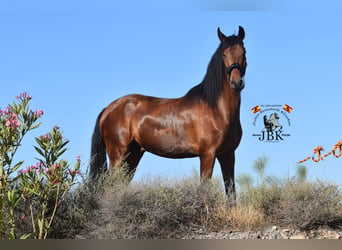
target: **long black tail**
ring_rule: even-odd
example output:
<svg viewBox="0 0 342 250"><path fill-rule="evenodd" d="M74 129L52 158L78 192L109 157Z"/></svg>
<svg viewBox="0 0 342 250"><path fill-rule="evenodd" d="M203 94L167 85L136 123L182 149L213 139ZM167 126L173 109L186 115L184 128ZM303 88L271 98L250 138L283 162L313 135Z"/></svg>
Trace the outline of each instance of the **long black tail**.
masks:
<svg viewBox="0 0 342 250"><path fill-rule="evenodd" d="M90 171L89 175L92 182L94 182L99 175L107 170L106 149L103 139L100 132L100 119L104 111L103 109L102 111L98 116L96 122L96 123L92 137L91 150Z"/></svg>

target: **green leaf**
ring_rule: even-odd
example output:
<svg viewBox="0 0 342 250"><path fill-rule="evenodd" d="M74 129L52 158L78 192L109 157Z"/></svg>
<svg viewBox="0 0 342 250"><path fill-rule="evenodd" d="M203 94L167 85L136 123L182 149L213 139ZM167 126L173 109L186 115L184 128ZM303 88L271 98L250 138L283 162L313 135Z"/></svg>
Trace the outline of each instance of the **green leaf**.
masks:
<svg viewBox="0 0 342 250"><path fill-rule="evenodd" d="M41 196L41 192L38 192L41 190L36 191L34 188L26 187L28 186L25 187L26 191L27 191L32 194L34 194L38 196L39 198Z"/></svg>
<svg viewBox="0 0 342 250"><path fill-rule="evenodd" d="M39 230L42 231L43 230L43 226L44 222L43 219L38 219L40 218L37 219Z"/></svg>
<svg viewBox="0 0 342 250"><path fill-rule="evenodd" d="M36 146L34 146L35 149L41 156L46 157L46 153L41 149Z"/></svg>
<svg viewBox="0 0 342 250"><path fill-rule="evenodd" d="M25 234L20 237L20 239L28 239L31 235L31 233L27 234Z"/></svg>
<svg viewBox="0 0 342 250"><path fill-rule="evenodd" d="M38 137L35 138L35 139L37 143L40 147L41 148L45 148L45 147L44 143L42 139Z"/></svg>
<svg viewBox="0 0 342 250"><path fill-rule="evenodd" d="M32 124L29 129L30 130L32 130L40 126L41 124L41 122L33 124Z"/></svg>
<svg viewBox="0 0 342 250"><path fill-rule="evenodd" d="M63 144L62 143L61 147L65 147L69 142L69 140L65 140Z"/></svg>
<svg viewBox="0 0 342 250"><path fill-rule="evenodd" d="M16 206L20 198L20 196L21 195L17 194L16 190L11 190L9 191L8 191L7 195L8 203L12 208Z"/></svg>
<svg viewBox="0 0 342 250"><path fill-rule="evenodd" d="M12 172L14 172L21 167L21 166L24 162L24 160L23 160L19 162L12 168Z"/></svg>
<svg viewBox="0 0 342 250"><path fill-rule="evenodd" d="M67 149L65 149L67 148L63 149L59 152L57 154L57 159L62 155L64 154Z"/></svg>
<svg viewBox="0 0 342 250"><path fill-rule="evenodd" d="M13 240L16 239L15 233L13 229L12 229L9 234L8 237L9 240Z"/></svg>

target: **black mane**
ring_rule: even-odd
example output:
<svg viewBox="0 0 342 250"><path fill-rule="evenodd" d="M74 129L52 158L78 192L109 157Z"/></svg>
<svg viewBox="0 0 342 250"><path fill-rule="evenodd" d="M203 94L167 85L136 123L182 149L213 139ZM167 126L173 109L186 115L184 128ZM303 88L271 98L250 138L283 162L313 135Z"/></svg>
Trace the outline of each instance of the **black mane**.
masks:
<svg viewBox="0 0 342 250"><path fill-rule="evenodd" d="M185 97L198 101L203 101L208 103L211 107L215 107L217 103L218 98L223 90L224 82L226 75L226 68L223 61L223 53L226 48L233 46L237 44L243 45L243 43L237 36L233 35L232 36L226 37L225 41L221 43L212 57L207 69L207 73L201 83L195 86L189 90Z"/></svg>

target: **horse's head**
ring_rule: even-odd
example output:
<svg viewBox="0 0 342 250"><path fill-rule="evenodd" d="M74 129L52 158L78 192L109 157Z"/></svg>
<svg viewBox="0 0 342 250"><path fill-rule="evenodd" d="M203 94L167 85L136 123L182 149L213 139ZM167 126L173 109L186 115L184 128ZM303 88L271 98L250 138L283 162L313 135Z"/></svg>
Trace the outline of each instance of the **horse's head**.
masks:
<svg viewBox="0 0 342 250"><path fill-rule="evenodd" d="M275 112L276 113L272 113L270 116L270 119L274 120L275 119L279 119L279 115Z"/></svg>
<svg viewBox="0 0 342 250"><path fill-rule="evenodd" d="M244 77L247 65L246 58L246 51L244 47L243 41L245 36L245 32L243 28L239 26L238 36L234 35L227 37L220 31L220 28L218 28L218 36L223 46L223 60L226 68L226 72L231 88L235 91L241 91L244 87L244 82L243 77Z"/></svg>

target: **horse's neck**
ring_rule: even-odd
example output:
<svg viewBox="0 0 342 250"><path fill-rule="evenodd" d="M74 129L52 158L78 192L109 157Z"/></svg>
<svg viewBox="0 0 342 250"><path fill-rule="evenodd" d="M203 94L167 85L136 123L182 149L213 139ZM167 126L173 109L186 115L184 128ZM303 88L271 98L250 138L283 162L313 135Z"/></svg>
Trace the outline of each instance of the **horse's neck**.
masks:
<svg viewBox="0 0 342 250"><path fill-rule="evenodd" d="M236 92L232 90L229 84L230 83L225 83L224 89L219 99L218 104L218 108L221 115L225 117L228 121L230 121L234 120L239 122L240 120L240 112L241 96L240 92Z"/></svg>

